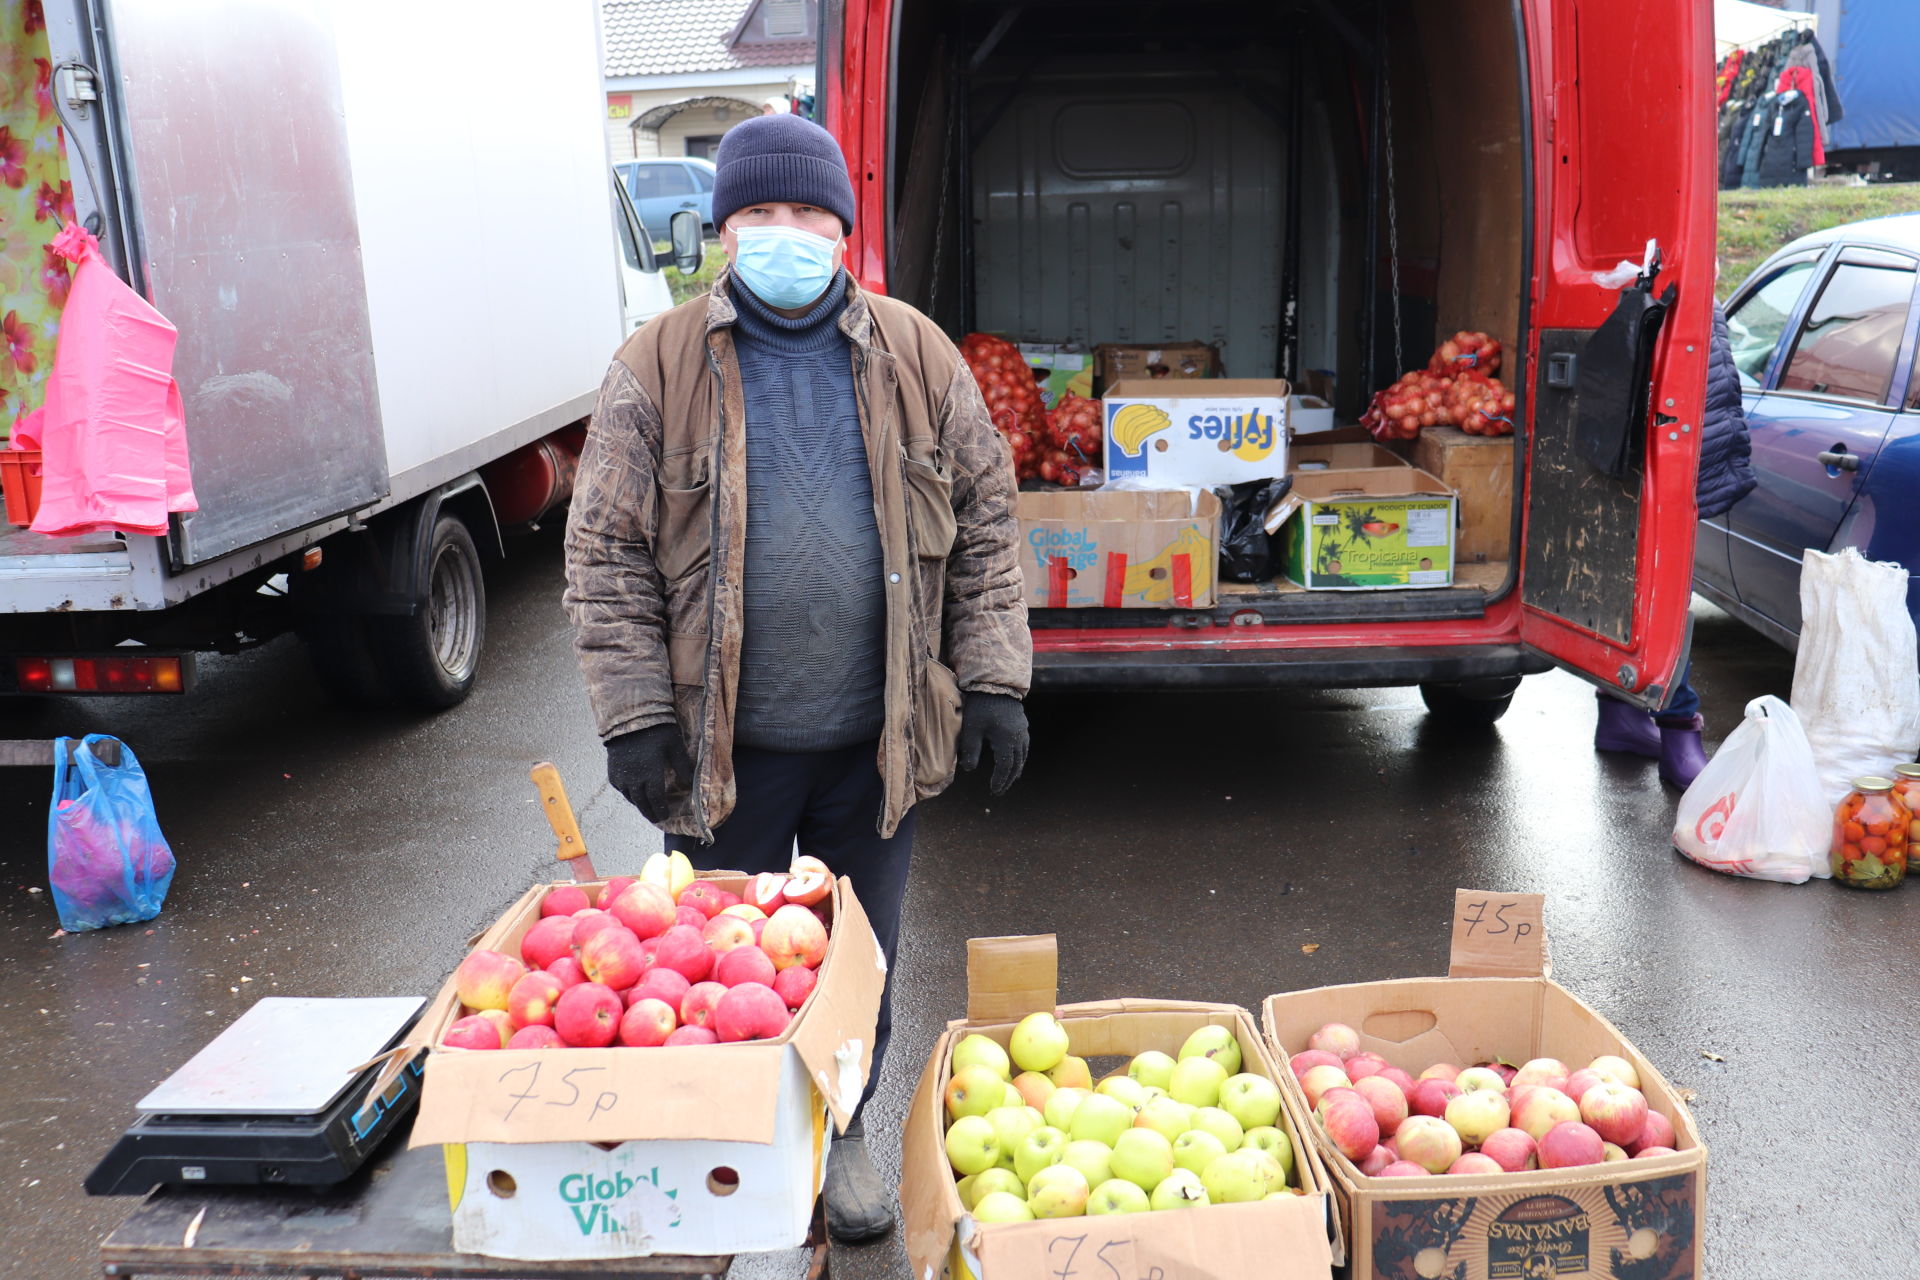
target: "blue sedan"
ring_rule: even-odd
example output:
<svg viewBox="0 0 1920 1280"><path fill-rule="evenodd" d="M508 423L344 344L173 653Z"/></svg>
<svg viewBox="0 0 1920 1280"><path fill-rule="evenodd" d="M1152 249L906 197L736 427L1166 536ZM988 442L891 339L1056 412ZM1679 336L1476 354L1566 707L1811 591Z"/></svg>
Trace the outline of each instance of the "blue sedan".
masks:
<svg viewBox="0 0 1920 1280"><path fill-rule="evenodd" d="M1696 590L1714 603L1789 649L1796 646L1800 627L1799 581L1803 550L1858 547L1869 559L1895 561L1920 570L1920 376L1914 357L1920 314L1914 290L1920 266L1920 213L1863 221L1811 234L1786 245L1753 273L1727 303L1733 357L1740 373L1759 487L1724 516L1700 522L1695 571ZM1920 573L1909 587L1909 608L1920 620Z"/></svg>

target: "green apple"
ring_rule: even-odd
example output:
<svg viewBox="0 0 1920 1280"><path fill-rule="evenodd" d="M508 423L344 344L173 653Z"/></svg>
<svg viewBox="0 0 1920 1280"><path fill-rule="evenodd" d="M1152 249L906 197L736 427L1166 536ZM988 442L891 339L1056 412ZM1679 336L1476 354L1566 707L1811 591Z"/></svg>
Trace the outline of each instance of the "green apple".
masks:
<svg viewBox="0 0 1920 1280"><path fill-rule="evenodd" d="M1239 1073L1229 1077L1221 1086L1219 1105L1246 1129L1273 1125L1281 1110L1281 1096L1278 1086L1266 1077L1250 1073Z"/></svg>
<svg viewBox="0 0 1920 1280"><path fill-rule="evenodd" d="M984 1065L994 1070L1003 1079L1011 1079L1011 1063L1006 1050L999 1043L984 1035L975 1033L962 1038L954 1047L951 1057L951 1069L954 1076L969 1066Z"/></svg>
<svg viewBox="0 0 1920 1280"><path fill-rule="evenodd" d="M1090 1068L1084 1058L1068 1054L1045 1073L1055 1086L1063 1088L1077 1088L1093 1091L1093 1081Z"/></svg>
<svg viewBox="0 0 1920 1280"><path fill-rule="evenodd" d="M1242 1147L1262 1151L1272 1156L1281 1167L1284 1180L1291 1182L1296 1162L1292 1141L1284 1131L1271 1125L1248 1128L1243 1137Z"/></svg>
<svg viewBox="0 0 1920 1280"><path fill-rule="evenodd" d="M1068 1033L1051 1012L1039 1012L1029 1015L1017 1024L1010 1038L1009 1049L1012 1061L1024 1071L1046 1071L1058 1065L1067 1054L1069 1046Z"/></svg>
<svg viewBox="0 0 1920 1280"><path fill-rule="evenodd" d="M1115 1144L1110 1162L1113 1176L1132 1182L1145 1191L1150 1191L1175 1169L1175 1164L1171 1142L1163 1135L1150 1129L1132 1128L1121 1134Z"/></svg>
<svg viewBox="0 0 1920 1280"><path fill-rule="evenodd" d="M1176 1062L1171 1056L1156 1050L1149 1050L1135 1056L1129 1063L1126 1069L1127 1075L1142 1085L1165 1089L1169 1082Z"/></svg>
<svg viewBox="0 0 1920 1280"><path fill-rule="evenodd" d="M1092 1094L1086 1089L1061 1087L1055 1090L1047 1099L1042 1109L1046 1124L1063 1131L1068 1129L1072 1118L1081 1103Z"/></svg>
<svg viewBox="0 0 1920 1280"><path fill-rule="evenodd" d="M976 1221L985 1224L1023 1222L1033 1220L1034 1215L1023 1198L1006 1192L997 1191L981 1197L971 1212Z"/></svg>
<svg viewBox="0 0 1920 1280"><path fill-rule="evenodd" d="M955 1186L956 1193L964 1208L971 1209L978 1175L969 1175L960 1179Z"/></svg>
<svg viewBox="0 0 1920 1280"><path fill-rule="evenodd" d="M945 1135L945 1148L950 1162L957 1173L963 1175L979 1174L997 1164L1000 1153L992 1125L982 1116L963 1116L954 1122Z"/></svg>
<svg viewBox="0 0 1920 1280"><path fill-rule="evenodd" d="M1085 1213L1091 1190L1084 1176L1078 1169L1062 1164L1042 1169L1030 1183L1028 1205L1036 1218L1047 1219L1081 1216Z"/></svg>
<svg viewBox="0 0 1920 1280"><path fill-rule="evenodd" d="M1162 1098L1166 1098L1170 1096L1165 1088L1149 1085L1142 1088L1149 1102Z"/></svg>
<svg viewBox="0 0 1920 1280"><path fill-rule="evenodd" d="M1014 1170L1024 1184L1029 1183L1034 1175L1044 1168L1059 1163L1067 1144L1067 1136L1059 1129L1049 1126L1043 1126L1029 1134L1022 1142L1016 1153Z"/></svg>
<svg viewBox="0 0 1920 1280"><path fill-rule="evenodd" d="M973 1177L973 1202L975 1206L988 1195L998 1192L1009 1193L1024 1201L1026 1193L1026 1182L1014 1171L997 1165Z"/></svg>
<svg viewBox="0 0 1920 1280"><path fill-rule="evenodd" d="M1020 1095L1025 1104L1037 1108L1043 1108L1047 1099L1057 1087L1044 1073L1034 1072L1022 1072L1011 1080L1012 1086Z"/></svg>
<svg viewBox="0 0 1920 1280"><path fill-rule="evenodd" d="M1202 1107L1195 1111L1192 1127L1211 1134L1220 1141L1224 1149L1229 1152L1237 1151L1243 1144L1244 1134L1242 1126L1229 1113L1218 1107Z"/></svg>
<svg viewBox="0 0 1920 1280"><path fill-rule="evenodd" d="M1094 1092L1118 1099L1137 1114L1147 1101L1144 1087L1126 1075L1116 1075L1107 1077L1098 1083Z"/></svg>
<svg viewBox="0 0 1920 1280"><path fill-rule="evenodd" d="M1005 1153L1016 1152L1027 1136L1044 1126L1044 1118L1040 1112L1029 1107L1001 1107L987 1113L986 1118L993 1127L1003 1155L1002 1165Z"/></svg>
<svg viewBox="0 0 1920 1280"><path fill-rule="evenodd" d="M1252 1202L1261 1199L1271 1190L1262 1161L1272 1164L1271 1158L1254 1151L1230 1152L1213 1161L1201 1175L1201 1182L1212 1204Z"/></svg>
<svg viewBox="0 0 1920 1280"><path fill-rule="evenodd" d="M1199 1175L1212 1161L1226 1154L1226 1149L1218 1137L1203 1130L1191 1129L1174 1138L1173 1152L1177 1167Z"/></svg>
<svg viewBox="0 0 1920 1280"><path fill-rule="evenodd" d="M1068 1131L1072 1138L1094 1140L1112 1147L1122 1132L1132 1127L1135 1114L1128 1105L1110 1096L1096 1093L1088 1096L1074 1109Z"/></svg>
<svg viewBox="0 0 1920 1280"><path fill-rule="evenodd" d="M1159 1133L1171 1141L1190 1129L1195 1109L1168 1097L1148 1101L1139 1111L1134 1120L1135 1126L1150 1129Z"/></svg>
<svg viewBox="0 0 1920 1280"><path fill-rule="evenodd" d="M1210 1025L1194 1031L1182 1045L1177 1057L1182 1060L1198 1057L1209 1057L1225 1068L1225 1076L1240 1072L1242 1064L1242 1053L1236 1037L1229 1027Z"/></svg>
<svg viewBox="0 0 1920 1280"><path fill-rule="evenodd" d="M1091 1193L1086 1210L1088 1216L1146 1212L1151 1208L1148 1193L1133 1183L1119 1178L1113 1178L1096 1185Z"/></svg>
<svg viewBox="0 0 1920 1280"><path fill-rule="evenodd" d="M1463 1093L1486 1091L1504 1096L1507 1086L1504 1078L1490 1068L1482 1067L1473 1067L1462 1071L1453 1081Z"/></svg>
<svg viewBox="0 0 1920 1280"><path fill-rule="evenodd" d="M1150 1197L1150 1209L1157 1211L1186 1208L1203 1207L1210 1203L1210 1198L1199 1175L1185 1169L1176 1169L1155 1188Z"/></svg>
<svg viewBox="0 0 1920 1280"><path fill-rule="evenodd" d="M1090 1185L1096 1187L1114 1176L1111 1166L1113 1149L1102 1143L1090 1140L1075 1140L1067 1143L1060 1163L1067 1164L1079 1169Z"/></svg>
<svg viewBox="0 0 1920 1280"><path fill-rule="evenodd" d="M950 1118L956 1119L966 1116L981 1116L1005 1103L1007 1082L988 1066L974 1065L961 1070L952 1077L945 1091L946 1105Z"/></svg>
<svg viewBox="0 0 1920 1280"><path fill-rule="evenodd" d="M1217 1105L1220 1089L1230 1074L1218 1060L1205 1057L1187 1057L1177 1062L1169 1087L1169 1094L1177 1100L1198 1107L1209 1107Z"/></svg>
<svg viewBox="0 0 1920 1280"><path fill-rule="evenodd" d="M1263 1188L1265 1192L1283 1189L1287 1184L1285 1176L1277 1159L1267 1152L1243 1147L1242 1151L1234 1154L1245 1156L1257 1170L1263 1181Z"/></svg>

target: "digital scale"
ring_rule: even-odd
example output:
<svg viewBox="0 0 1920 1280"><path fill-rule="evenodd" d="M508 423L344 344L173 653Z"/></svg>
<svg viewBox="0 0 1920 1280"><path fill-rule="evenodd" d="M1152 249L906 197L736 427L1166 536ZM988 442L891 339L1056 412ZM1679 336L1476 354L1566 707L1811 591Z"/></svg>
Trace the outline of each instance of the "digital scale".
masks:
<svg viewBox="0 0 1920 1280"><path fill-rule="evenodd" d="M333 999L265 997L138 1103L139 1117L83 1182L90 1195L145 1194L158 1184L329 1186L350 1176L413 1111L421 1094L423 1050L376 1097L371 1094L383 1064L371 1061L399 1043L426 1003L422 997Z"/></svg>

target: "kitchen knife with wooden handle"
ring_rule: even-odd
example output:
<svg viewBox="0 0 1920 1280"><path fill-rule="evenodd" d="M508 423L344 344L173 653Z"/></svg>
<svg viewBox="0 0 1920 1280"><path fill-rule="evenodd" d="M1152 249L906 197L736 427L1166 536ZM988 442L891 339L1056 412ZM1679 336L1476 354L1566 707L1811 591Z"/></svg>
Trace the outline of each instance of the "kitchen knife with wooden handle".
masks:
<svg viewBox="0 0 1920 1280"><path fill-rule="evenodd" d="M568 865L575 881L592 881L598 878L557 769L551 762L539 762L529 774L539 793L546 818L558 841L556 858Z"/></svg>

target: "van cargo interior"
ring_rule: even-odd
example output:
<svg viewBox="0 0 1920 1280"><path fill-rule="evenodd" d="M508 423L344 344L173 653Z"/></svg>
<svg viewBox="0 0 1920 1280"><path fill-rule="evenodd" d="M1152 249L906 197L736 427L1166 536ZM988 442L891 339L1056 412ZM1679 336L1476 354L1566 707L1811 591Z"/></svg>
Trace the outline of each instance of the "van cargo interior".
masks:
<svg viewBox="0 0 1920 1280"><path fill-rule="evenodd" d="M1338 424L1354 424L1375 391L1426 362L1438 339L1463 329L1489 332L1508 352L1501 379L1523 396L1527 156L1517 15L1509 0L1463 0L1459 3L1219 0L1117 5L1048 0L1022 4L904 0L896 11L890 182L889 291L926 311L955 337L976 329L1030 342L1212 342L1229 377L1287 377L1298 389L1330 385ZM1323 621L1335 616L1474 616L1513 585L1509 562L1461 564L1454 588L1335 599L1296 592L1266 611L1270 620ZM1257 584L1223 603L1286 595L1285 584ZM1521 439L1511 451L1518 485Z"/></svg>

